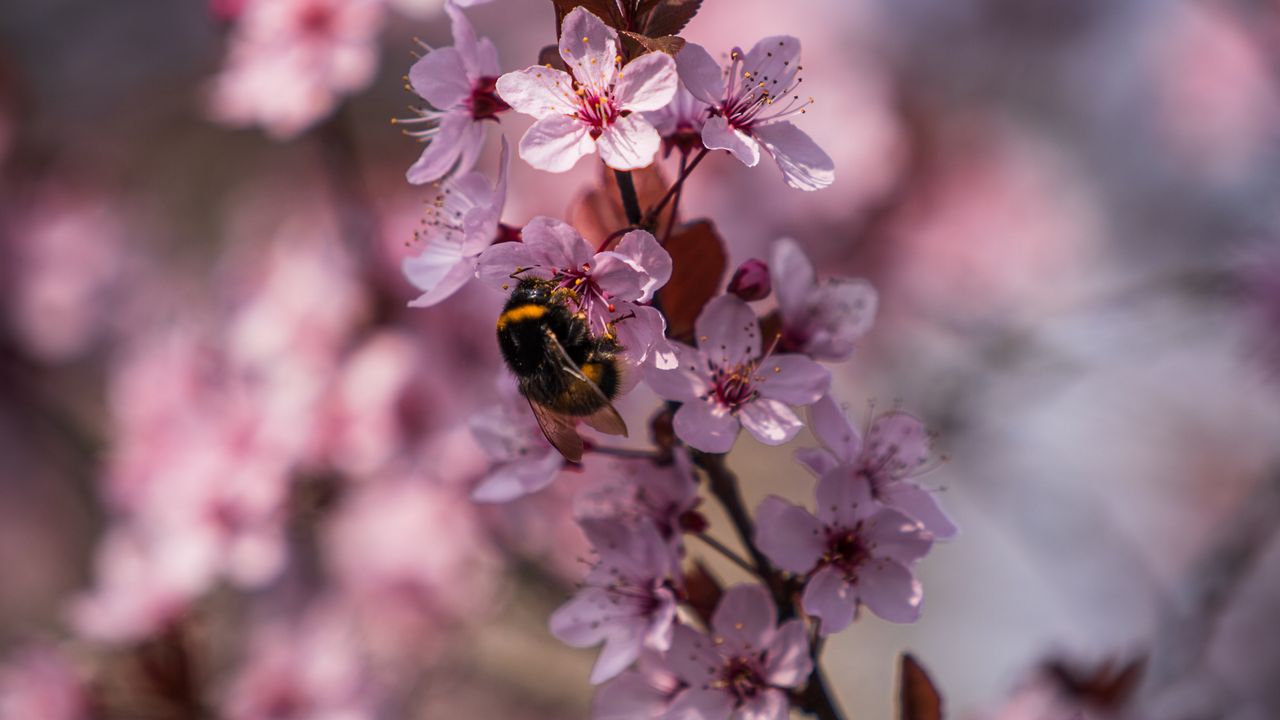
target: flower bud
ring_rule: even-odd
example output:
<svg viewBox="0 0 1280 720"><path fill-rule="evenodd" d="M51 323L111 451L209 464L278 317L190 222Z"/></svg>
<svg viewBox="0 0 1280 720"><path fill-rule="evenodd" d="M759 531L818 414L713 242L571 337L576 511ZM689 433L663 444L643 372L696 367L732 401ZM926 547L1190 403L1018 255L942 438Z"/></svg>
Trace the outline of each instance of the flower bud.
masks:
<svg viewBox="0 0 1280 720"><path fill-rule="evenodd" d="M768 297L771 291L771 279L768 265L759 259L752 258L746 261L735 271L728 288L728 292L746 301L757 301Z"/></svg>

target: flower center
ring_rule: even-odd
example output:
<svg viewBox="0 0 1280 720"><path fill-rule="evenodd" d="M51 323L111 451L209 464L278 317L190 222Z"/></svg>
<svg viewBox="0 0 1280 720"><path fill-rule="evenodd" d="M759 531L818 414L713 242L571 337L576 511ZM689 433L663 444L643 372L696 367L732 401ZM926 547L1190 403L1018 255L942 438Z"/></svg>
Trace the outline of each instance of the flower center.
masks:
<svg viewBox="0 0 1280 720"><path fill-rule="evenodd" d="M720 108L713 108L712 113L724 116L731 126L748 133L755 124L776 121L795 114L804 114L808 105L813 104L813 98L803 99L795 93L803 79L798 74L803 68L796 62L784 61L779 65L773 58L773 52L767 50L756 66L746 67L746 58L740 50L735 49L731 54L726 97ZM779 42L779 52L785 43Z"/></svg>
<svg viewBox="0 0 1280 720"><path fill-rule="evenodd" d="M711 376L712 390L708 397L713 398L731 412L735 412L743 406L754 400L759 394L756 387L758 378L754 376L755 366L752 362L727 368L723 367L716 367Z"/></svg>
<svg viewBox="0 0 1280 720"><path fill-rule="evenodd" d="M827 548L821 560L822 564L834 566L841 570L849 581L855 580L859 569L870 557L869 550L861 538L861 522L852 529L828 529L827 542Z"/></svg>
<svg viewBox="0 0 1280 720"><path fill-rule="evenodd" d="M591 126L590 133L593 139L598 139L605 129L616 121L622 115L609 89L599 92L580 85L575 91L578 98L577 118L583 122Z"/></svg>
<svg viewBox="0 0 1280 720"><path fill-rule="evenodd" d="M467 101L467 105L474 120L495 119L499 113L509 110L510 106L497 95L496 90L497 77L487 76L477 80Z"/></svg>
<svg viewBox="0 0 1280 720"><path fill-rule="evenodd" d="M743 703L752 699L767 687L760 671L759 658L747 656L739 656L730 660L723 666L718 680L715 685L733 694L739 703Z"/></svg>

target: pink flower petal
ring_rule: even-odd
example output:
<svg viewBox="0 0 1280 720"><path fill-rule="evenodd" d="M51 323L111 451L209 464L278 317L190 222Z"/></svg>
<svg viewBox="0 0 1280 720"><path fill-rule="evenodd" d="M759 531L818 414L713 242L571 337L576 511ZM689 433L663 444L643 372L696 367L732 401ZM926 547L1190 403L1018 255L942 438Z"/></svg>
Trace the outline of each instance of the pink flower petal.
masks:
<svg viewBox="0 0 1280 720"><path fill-rule="evenodd" d="M623 315L629 313L633 316L619 321L615 325L618 343L622 346L625 359L637 366L648 364L655 370L673 370L679 367L679 359L677 353L677 344L671 342L665 338L666 320L657 309L647 306L630 305L624 308L620 307L619 312ZM699 379L698 384L704 385Z"/></svg>
<svg viewBox="0 0 1280 720"><path fill-rule="evenodd" d="M681 680L695 687L701 687L721 665L721 659L715 645L710 638L686 625L677 625L674 630L671 648L666 657L668 667Z"/></svg>
<svg viewBox="0 0 1280 720"><path fill-rule="evenodd" d="M805 133L789 121L780 121L752 128L752 133L775 160L783 174L787 184L796 189L811 191L829 187L834 181L834 164L830 157Z"/></svg>
<svg viewBox="0 0 1280 720"><path fill-rule="evenodd" d="M588 681L593 685L602 683L617 676L636 660L643 645L644 624L636 622L619 626L614 624L615 631L608 635Z"/></svg>
<svg viewBox="0 0 1280 720"><path fill-rule="evenodd" d="M699 348L716 367L730 368L744 364L760 355L761 342L759 324L755 314L745 302L731 295L723 295L713 298L703 309L694 325Z"/></svg>
<svg viewBox="0 0 1280 720"><path fill-rule="evenodd" d="M770 684L779 687L797 687L804 683L812 672L812 661L810 656L808 639L804 623L798 619L793 619L784 623L777 631L767 649L766 668L765 666L766 679Z"/></svg>
<svg viewBox="0 0 1280 720"><path fill-rule="evenodd" d="M878 417L872 424L868 434L865 450L867 464L884 469L892 476L900 476L916 471L928 461L931 449L928 431L920 419L903 412L895 412Z"/></svg>
<svg viewBox="0 0 1280 720"><path fill-rule="evenodd" d="M539 120L525 132L520 141L519 152L521 158L537 169L555 173L569 171L582 156L595 151L595 145L590 136L587 126L576 119L565 115L550 115Z"/></svg>
<svg viewBox="0 0 1280 720"><path fill-rule="evenodd" d="M430 307L450 297L475 275L473 263L467 260L458 260L441 275L436 272L440 268L415 264L424 259L425 252L422 256L407 258L402 262L402 271L413 284L424 291L419 297L409 302L410 307Z"/></svg>
<svg viewBox="0 0 1280 720"><path fill-rule="evenodd" d="M491 246L478 256L476 268L476 277L483 283L496 289L509 290L517 281L511 277L516 268L528 268L534 264L531 249L523 242L505 242ZM549 277L546 271L539 273L525 273L532 276Z"/></svg>
<svg viewBox="0 0 1280 720"><path fill-rule="evenodd" d="M691 687L678 694L666 712L659 716L664 720L728 720L733 712L735 703L733 696L722 690Z"/></svg>
<svg viewBox="0 0 1280 720"><path fill-rule="evenodd" d="M689 42L676 56L677 69L681 80L689 92L696 98L706 103L718 106L724 99L726 91L723 72L721 66L702 46Z"/></svg>
<svg viewBox="0 0 1280 720"><path fill-rule="evenodd" d="M786 87L792 84L791 80L800 70L800 41L793 36L779 35L764 38L758 41L744 57L742 67L745 72L750 72L752 77L768 81L775 86Z"/></svg>
<svg viewBox="0 0 1280 720"><path fill-rule="evenodd" d="M791 405L806 405L816 402L829 391L831 383L831 375L827 369L804 355L790 354L778 354L767 358L759 367L757 371L763 378L758 385L761 396L778 400Z"/></svg>
<svg viewBox="0 0 1280 720"><path fill-rule="evenodd" d="M908 566L927 554L932 545L932 540L916 520L895 509L883 508L875 513L864 522L863 531L866 541L875 546L874 554L878 557L888 558Z"/></svg>
<svg viewBox="0 0 1280 720"><path fill-rule="evenodd" d="M703 126L701 134L704 146L711 150L726 150L748 167L754 167L759 163L761 150L760 145L751 135L728 125L727 121L724 117L716 116L708 119Z"/></svg>
<svg viewBox="0 0 1280 720"><path fill-rule="evenodd" d="M842 466L824 475L819 481L816 489L818 518L825 524L841 528L853 528L859 520L869 516L878 508L871 494L870 483L863 478L854 474L849 466Z"/></svg>
<svg viewBox="0 0 1280 720"><path fill-rule="evenodd" d="M816 287L816 277L814 267L797 242L789 238L784 238L776 241L773 245L770 264L773 271L774 288L783 318L789 323L797 323L809 312L810 298Z"/></svg>
<svg viewBox="0 0 1280 720"><path fill-rule="evenodd" d="M803 351L817 359L838 361L847 359L853 352L858 341L869 332L873 325L878 303L878 296L873 286L865 280L859 279L833 278L815 289L810 298L811 311L807 325L808 338Z"/></svg>
<svg viewBox="0 0 1280 720"><path fill-rule="evenodd" d="M635 268L624 259L611 252L605 252L595 255L591 276L592 281L603 291L609 294L610 299L626 302L636 301L642 294L644 285L647 279Z"/></svg>
<svg viewBox="0 0 1280 720"><path fill-rule="evenodd" d="M887 505L901 511L918 522L937 540L952 540L958 533L958 528L939 506L933 493L908 482L893 482L879 491L880 500Z"/></svg>
<svg viewBox="0 0 1280 720"><path fill-rule="evenodd" d="M674 429L678 437L693 448L709 453L727 453L732 447L740 430L738 420L722 408L705 401L695 399L684 404L677 411L674 418Z"/></svg>
<svg viewBox="0 0 1280 720"><path fill-rule="evenodd" d="M829 566L818 571L806 584L802 597L802 605L806 613L821 620L820 632L823 636L839 632L848 626L856 616L857 606L857 598L850 586L839 571Z"/></svg>
<svg viewBox="0 0 1280 720"><path fill-rule="evenodd" d="M922 587L905 566L890 560L878 560L859 569L858 594L861 602L882 619L897 623L910 623L919 619L922 605Z"/></svg>
<svg viewBox="0 0 1280 720"><path fill-rule="evenodd" d="M583 265L593 263L595 256L594 250L574 227L559 219L539 215L527 222L522 231L523 243L529 247L531 255L531 265L563 269L570 268L581 270Z"/></svg>
<svg viewBox="0 0 1280 720"><path fill-rule="evenodd" d="M739 422L758 440L768 445L780 445L792 440L804 425L789 406L779 401L762 397L740 408L737 414Z"/></svg>
<svg viewBox="0 0 1280 720"><path fill-rule="evenodd" d="M577 102L573 92L572 78L566 73L557 69L540 66L533 66L523 70L506 73L496 80L496 91L500 98L517 111L541 119L558 115L570 115L576 112Z"/></svg>
<svg viewBox="0 0 1280 720"><path fill-rule="evenodd" d="M409 82L415 92L430 103L436 110L446 110L458 105L470 95L472 88L465 69L462 56L456 48L444 47L429 52L414 63L409 72Z"/></svg>
<svg viewBox="0 0 1280 720"><path fill-rule="evenodd" d="M447 113L442 119L438 131L424 149L419 158L406 173L406 179L412 184L423 184L436 181L450 172L457 162L462 148L462 141L472 123L468 114L463 111Z"/></svg>
<svg viewBox="0 0 1280 720"><path fill-rule="evenodd" d="M469 80L473 81L483 74L480 65L479 47L475 31L463 12L453 2L446 2L444 8L451 21L451 30L454 43L453 47L457 50Z"/></svg>
<svg viewBox="0 0 1280 720"><path fill-rule="evenodd" d="M595 587L586 587L579 591L573 598L553 612L549 620L549 627L552 634L558 639L571 647L584 648L598 644L605 639L611 627L606 621L611 619L616 612L607 591L603 588Z"/></svg>
<svg viewBox="0 0 1280 720"><path fill-rule="evenodd" d="M629 671L620 675L600 688L592 702L591 717L595 720L630 720L655 717L661 713L666 704L666 694L654 686L640 671Z"/></svg>
<svg viewBox="0 0 1280 720"><path fill-rule="evenodd" d="M652 163L657 152L661 145L661 139L657 132L642 115L633 114L618 119L611 125L605 127L602 134L596 140L596 146L604 163L609 167L616 170L630 170L646 167Z"/></svg>
<svg viewBox="0 0 1280 720"><path fill-rule="evenodd" d="M613 84L617 69L615 62L618 55L618 41L616 32L595 15L579 5L573 9L563 20L560 42L560 54L580 84L601 94Z"/></svg>
<svg viewBox="0 0 1280 720"><path fill-rule="evenodd" d="M755 540L757 546L776 566L793 573L805 573L812 569L826 548L819 521L810 513L775 496L768 496L757 508Z"/></svg>
<svg viewBox="0 0 1280 720"><path fill-rule="evenodd" d="M685 345L676 343L674 347L679 369L663 370L648 366L644 372L646 382L656 394L664 399L685 403L695 402L705 404L701 397L707 393L709 388L705 379L698 369L706 362L700 353Z"/></svg>
<svg viewBox="0 0 1280 720"><path fill-rule="evenodd" d="M729 650L721 649L721 655L728 657L738 650L760 650L768 646L775 632L777 616L773 600L766 588L757 584L740 584L729 588L721 598L711 620L711 627L717 637L722 639Z"/></svg>
<svg viewBox="0 0 1280 720"><path fill-rule="evenodd" d="M475 502L505 502L543 489L554 481L564 464L563 457L556 451L552 450L544 455L530 459L523 459L500 466L492 472L478 485L473 489L471 496Z"/></svg>
<svg viewBox="0 0 1280 720"><path fill-rule="evenodd" d="M823 445L832 455L834 460L844 463L852 463L859 455L862 443L860 434L850 421L845 413L832 396L826 395L808 408L809 427ZM820 470L819 475L824 474L826 470Z"/></svg>
<svg viewBox="0 0 1280 720"><path fill-rule="evenodd" d="M634 230L624 235L614 249L614 253L624 258L647 278L643 291L637 302L649 302L656 291L666 285L672 275L673 265L671 256L657 241L653 235L643 230Z"/></svg>
<svg viewBox="0 0 1280 720"><path fill-rule="evenodd" d="M634 59L621 70L614 90L614 94L620 108L634 112L655 111L664 107L673 99L679 82L675 61L671 56L661 52L649 52Z"/></svg>
<svg viewBox="0 0 1280 720"><path fill-rule="evenodd" d="M788 720L790 716L788 699L784 693L775 689L766 689L741 705L731 717L731 720Z"/></svg>
<svg viewBox="0 0 1280 720"><path fill-rule="evenodd" d="M816 477L820 477L841 464L832 453L822 448L802 448L796 450L794 454L795 459L799 462ZM812 426L812 419L809 424Z"/></svg>

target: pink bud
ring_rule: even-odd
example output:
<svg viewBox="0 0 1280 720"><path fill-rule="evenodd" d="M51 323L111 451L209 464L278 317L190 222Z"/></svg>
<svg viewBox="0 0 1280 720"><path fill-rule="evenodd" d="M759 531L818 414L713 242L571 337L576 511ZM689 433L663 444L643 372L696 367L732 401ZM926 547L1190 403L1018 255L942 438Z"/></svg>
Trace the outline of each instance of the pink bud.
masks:
<svg viewBox="0 0 1280 720"><path fill-rule="evenodd" d="M730 282L728 292L746 301L757 301L768 297L771 291L771 281L770 272L767 264L759 259L752 258L744 262L735 272Z"/></svg>

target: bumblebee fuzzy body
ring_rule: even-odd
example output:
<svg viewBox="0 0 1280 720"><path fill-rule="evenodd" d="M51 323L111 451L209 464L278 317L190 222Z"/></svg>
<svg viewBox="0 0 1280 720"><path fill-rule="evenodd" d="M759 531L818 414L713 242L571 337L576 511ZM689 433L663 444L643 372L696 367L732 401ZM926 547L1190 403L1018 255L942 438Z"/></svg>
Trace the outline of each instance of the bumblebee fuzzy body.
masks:
<svg viewBox="0 0 1280 720"><path fill-rule="evenodd" d="M497 336L504 359L516 377L522 394L532 402L557 413L575 417L590 416L607 407L620 391L620 373L615 354L618 348L610 339L593 336L585 319L573 313L560 290L552 283L544 280L525 278L516 286L497 321ZM575 367L567 367L566 357Z"/></svg>

